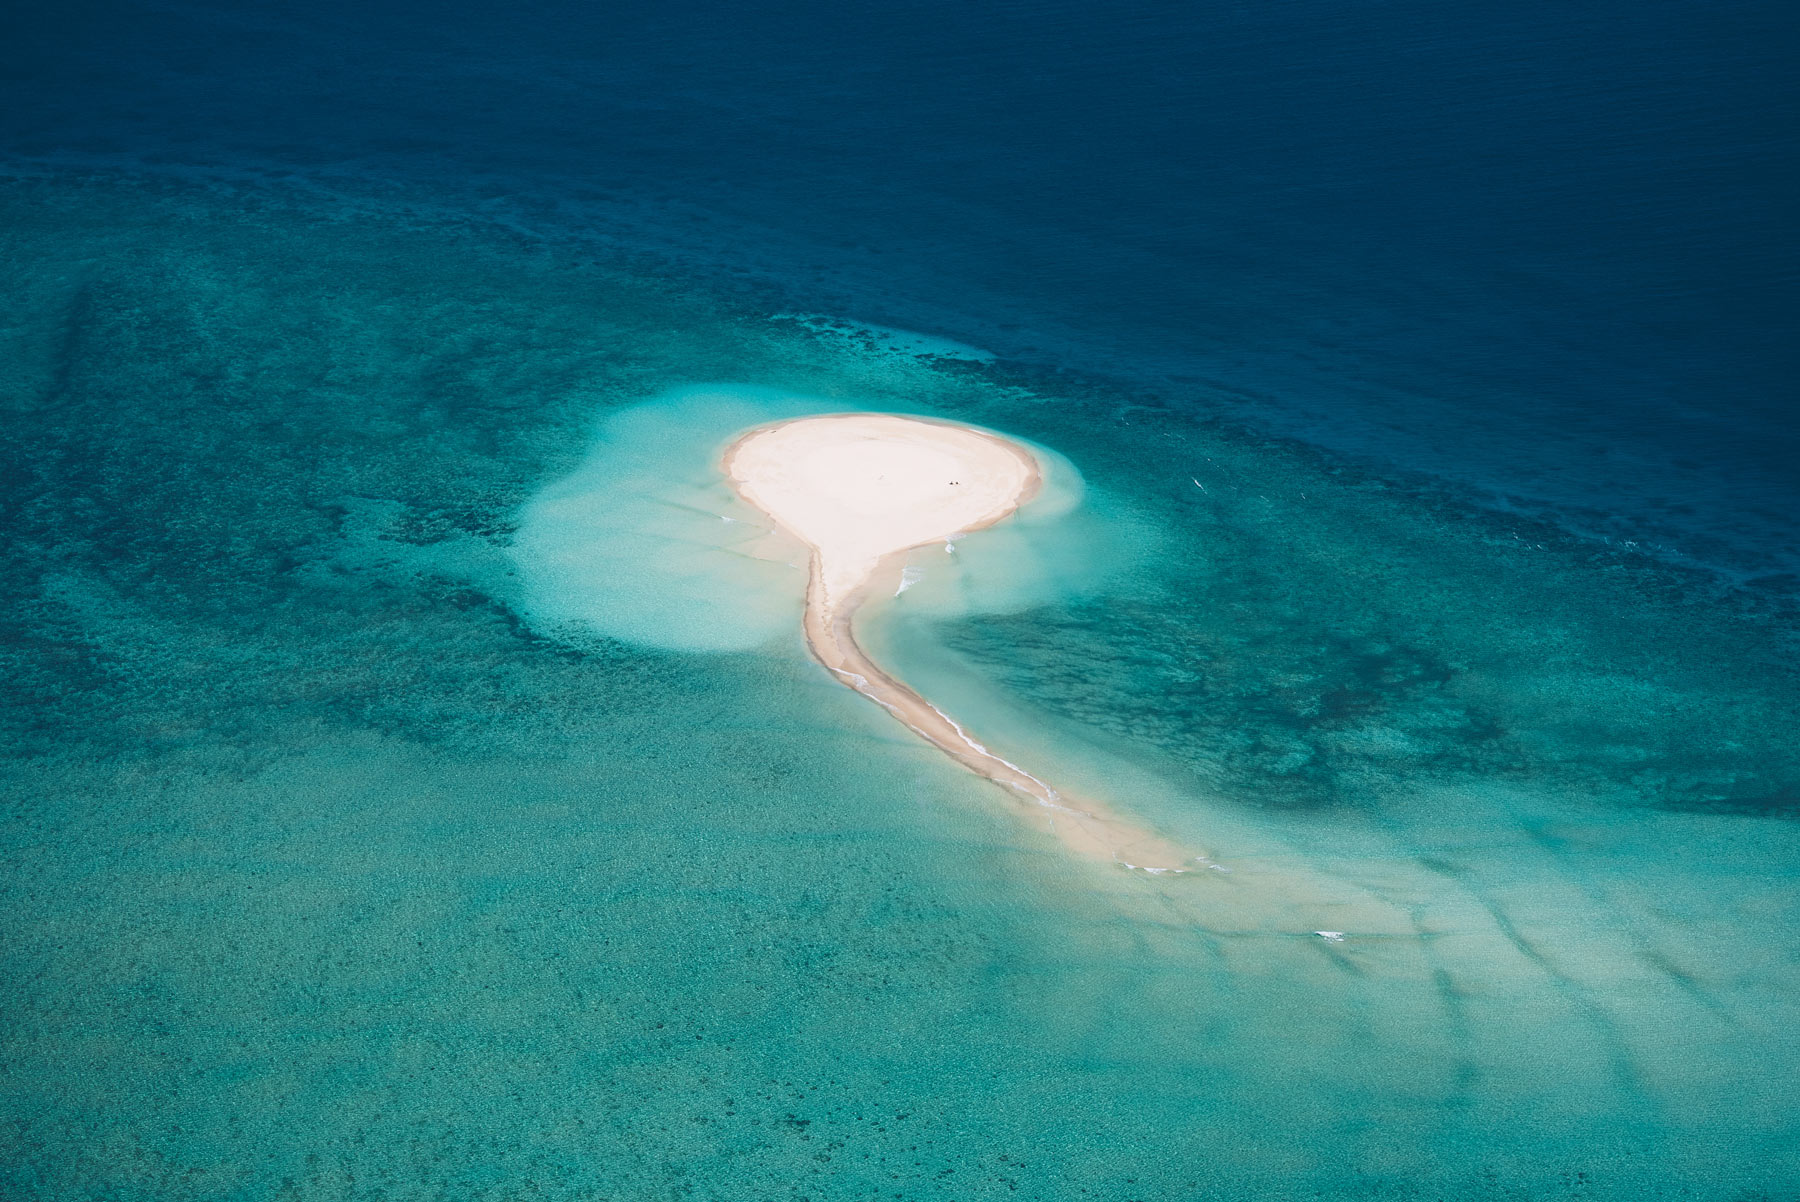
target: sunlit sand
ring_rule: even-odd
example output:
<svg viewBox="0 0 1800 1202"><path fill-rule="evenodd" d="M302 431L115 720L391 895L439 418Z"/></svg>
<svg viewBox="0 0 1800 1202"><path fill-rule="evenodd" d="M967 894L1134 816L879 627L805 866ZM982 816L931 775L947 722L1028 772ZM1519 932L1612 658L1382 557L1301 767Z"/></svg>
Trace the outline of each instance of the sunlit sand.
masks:
<svg viewBox="0 0 1800 1202"><path fill-rule="evenodd" d="M1046 781L984 747L972 733L878 666L862 651L854 635L854 614L878 583L900 572L899 556L911 548L947 540L1002 521L1035 494L1040 484L1039 465L1028 449L988 433L945 423L881 414L848 414L792 420L752 430L728 448L723 465L739 495L812 549L803 624L810 651L842 682L885 708L918 735L975 773L1000 785L1026 804L1026 812L1081 854L1151 871L1180 871L1192 866L1195 857L1093 802L1063 797Z"/></svg>

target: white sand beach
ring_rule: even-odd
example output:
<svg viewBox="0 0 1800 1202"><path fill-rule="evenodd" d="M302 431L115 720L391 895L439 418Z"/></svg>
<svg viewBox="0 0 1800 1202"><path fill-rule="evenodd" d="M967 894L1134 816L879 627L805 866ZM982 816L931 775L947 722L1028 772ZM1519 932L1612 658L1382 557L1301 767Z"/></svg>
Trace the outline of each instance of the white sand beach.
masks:
<svg viewBox="0 0 1800 1202"><path fill-rule="evenodd" d="M742 497L812 549L804 622L808 646L826 668L970 770L1007 788L1036 820L1081 854L1151 871L1182 871L1195 857L1097 804L1063 797L1049 784L983 746L968 730L868 659L853 635L853 615L878 581L899 574L901 553L1001 522L1036 493L1041 479L1038 463L1026 448L986 432L946 423L884 414L848 414L796 419L755 429L736 441L724 455L725 474Z"/></svg>

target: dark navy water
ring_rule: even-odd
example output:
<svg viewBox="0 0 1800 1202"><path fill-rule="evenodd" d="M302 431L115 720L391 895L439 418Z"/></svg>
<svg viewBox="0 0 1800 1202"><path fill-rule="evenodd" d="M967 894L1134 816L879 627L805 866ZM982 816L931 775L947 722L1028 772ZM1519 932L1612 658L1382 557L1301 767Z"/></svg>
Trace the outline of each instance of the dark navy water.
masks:
<svg viewBox="0 0 1800 1202"><path fill-rule="evenodd" d="M1035 361L1129 377L1172 406L1240 414L1255 424L1458 482L1570 524L1791 590L1800 439L1794 391L1800 257L1790 224L1800 186L1795 12L1787 4L1149 4L525 6L81 4L15 8L8 16L0 138L11 155L332 178L513 215L528 227L620 236L755 276L816 307L954 336Z"/></svg>
<svg viewBox="0 0 1800 1202"><path fill-rule="evenodd" d="M77 3L5 8L0 59L0 1195L10 1200L811 1199L1785 1199L1800 1176L1799 478L1796 10L1784 4L528 5ZM1163 878L1078 861L807 658L792 565L752 554L716 460L735 431L773 417L846 408L916 413L983 425L1055 453L1061 513L912 551L904 591L866 607L869 648L1000 754L1201 852L1191 873Z"/></svg>

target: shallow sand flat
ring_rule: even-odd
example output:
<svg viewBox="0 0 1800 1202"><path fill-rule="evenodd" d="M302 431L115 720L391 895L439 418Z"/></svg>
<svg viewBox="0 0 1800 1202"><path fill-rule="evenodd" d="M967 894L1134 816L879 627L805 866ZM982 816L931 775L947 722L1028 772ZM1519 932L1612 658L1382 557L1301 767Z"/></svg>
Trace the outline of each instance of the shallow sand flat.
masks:
<svg viewBox="0 0 1800 1202"><path fill-rule="evenodd" d="M917 546L944 540L1002 521L1036 493L1041 479L1037 462L1026 448L985 432L945 423L881 414L848 414L798 419L752 430L728 448L723 465L734 487L746 500L812 548L804 621L807 641L815 656L842 681L887 709L914 731L972 771L1010 789L1029 804L1030 813L1071 847L1089 856L1155 871L1181 870L1192 864L1194 856L1094 804L1071 800L1023 768L991 752L953 719L870 660L854 639L853 616L889 558Z"/></svg>

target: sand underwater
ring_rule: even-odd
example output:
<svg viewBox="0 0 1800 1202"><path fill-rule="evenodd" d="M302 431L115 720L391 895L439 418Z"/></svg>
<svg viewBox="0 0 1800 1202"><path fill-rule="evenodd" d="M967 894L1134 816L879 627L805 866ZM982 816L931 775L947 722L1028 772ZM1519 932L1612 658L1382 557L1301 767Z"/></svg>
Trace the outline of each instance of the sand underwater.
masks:
<svg viewBox="0 0 1800 1202"><path fill-rule="evenodd" d="M641 265L466 223L327 208L284 193L72 176L9 180L5 191L6 709L0 895L0 1194L25 1199L1776 1198L1800 1179L1800 909L1791 624L1666 566L1484 511L1149 395L772 313ZM1205 852L1191 874L1156 878L1079 860L1016 819L994 792L825 677L801 644L795 567L750 553L716 454L757 422L857 409L971 422L1043 448L1055 469L1043 500L1014 523L911 554L906 589L871 606L870 649L1001 751Z"/></svg>

